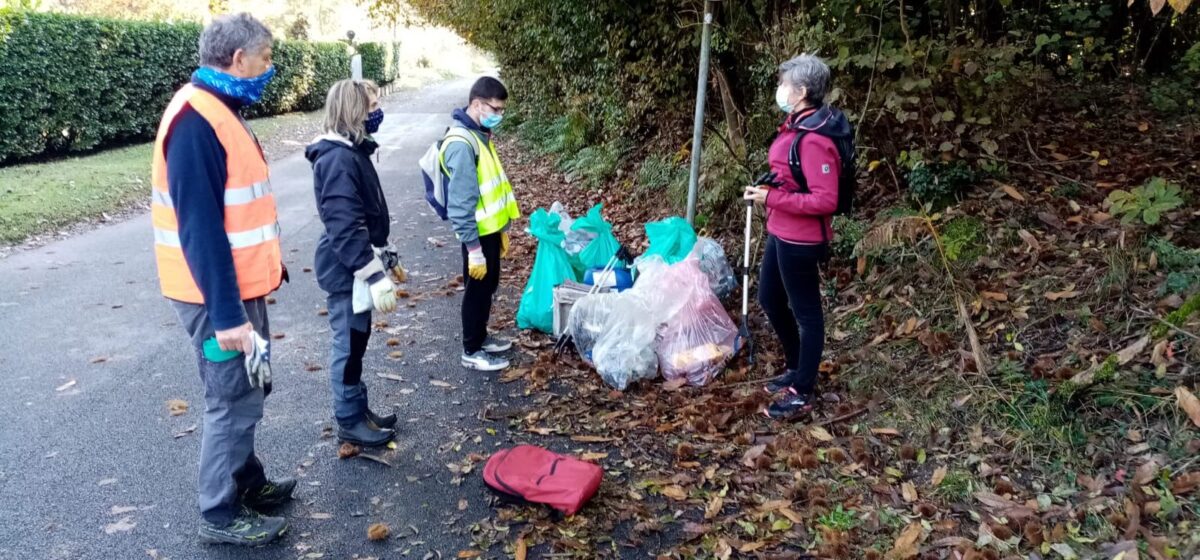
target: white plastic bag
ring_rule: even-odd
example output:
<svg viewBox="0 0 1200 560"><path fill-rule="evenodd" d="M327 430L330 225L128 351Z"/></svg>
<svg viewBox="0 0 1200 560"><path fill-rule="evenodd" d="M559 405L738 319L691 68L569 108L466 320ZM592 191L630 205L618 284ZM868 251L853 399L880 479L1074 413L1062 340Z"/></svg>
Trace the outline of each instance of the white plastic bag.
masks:
<svg viewBox="0 0 1200 560"><path fill-rule="evenodd" d="M671 380L686 378L691 385L702 386L714 379L724 368L726 362L733 354L738 330L709 284L709 279L701 269L699 259L689 258L668 267L657 281L657 290L663 290L684 303L666 319L657 333L656 351L664 378Z"/></svg>
<svg viewBox="0 0 1200 560"><path fill-rule="evenodd" d="M649 302L639 294L627 291L620 293L601 293L584 296L575 303L569 316L568 329L581 356L595 367L605 382L621 392L638 380L657 377L658 361L654 351L654 344L658 322L654 315L646 312Z"/></svg>

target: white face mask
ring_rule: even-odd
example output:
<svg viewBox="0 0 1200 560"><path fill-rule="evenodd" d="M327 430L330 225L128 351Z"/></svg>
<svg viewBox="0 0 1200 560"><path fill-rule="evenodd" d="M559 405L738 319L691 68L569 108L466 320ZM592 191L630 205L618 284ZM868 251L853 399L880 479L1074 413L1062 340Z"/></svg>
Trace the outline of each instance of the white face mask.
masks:
<svg viewBox="0 0 1200 560"><path fill-rule="evenodd" d="M791 87L785 84L780 84L777 89L775 99L778 106L782 111L789 114L793 112L794 106L789 101L791 94Z"/></svg>

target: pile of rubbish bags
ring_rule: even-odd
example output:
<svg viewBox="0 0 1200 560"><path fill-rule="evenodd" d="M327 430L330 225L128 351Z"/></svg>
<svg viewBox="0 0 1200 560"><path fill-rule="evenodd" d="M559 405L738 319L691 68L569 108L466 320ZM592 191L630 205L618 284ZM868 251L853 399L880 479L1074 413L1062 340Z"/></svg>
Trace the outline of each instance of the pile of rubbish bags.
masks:
<svg viewBox="0 0 1200 560"><path fill-rule="evenodd" d="M584 295L572 306L566 329L580 355L594 367L606 383L620 391L639 380L656 378L660 371L668 381L683 379L695 386L705 385L722 372L727 361L735 353L738 330L720 301L731 294L738 283L721 246L712 239L699 237L683 218L674 217L645 225L650 248L633 263L635 281L628 289ZM564 281L591 277L587 272L605 267L621 247L612 232L612 226L602 218L599 204L574 221L558 202L548 211L539 209L531 218L530 233L540 240L533 272L524 291L517 317L519 327L552 332L553 288Z"/></svg>

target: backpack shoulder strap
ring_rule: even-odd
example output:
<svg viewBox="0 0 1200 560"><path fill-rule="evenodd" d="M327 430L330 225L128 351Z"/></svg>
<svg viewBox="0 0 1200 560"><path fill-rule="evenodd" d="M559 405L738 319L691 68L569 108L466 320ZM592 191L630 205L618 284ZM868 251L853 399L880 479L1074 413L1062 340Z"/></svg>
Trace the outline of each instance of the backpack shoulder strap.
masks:
<svg viewBox="0 0 1200 560"><path fill-rule="evenodd" d="M795 128L796 134L792 142L788 152L788 166L794 180L797 184L800 193L807 194L811 193L805 176L803 172L801 156L801 147L803 138L811 131L800 128Z"/></svg>
<svg viewBox="0 0 1200 560"><path fill-rule="evenodd" d="M478 138L469 130L462 126L456 125L448 128L443 137L441 146L443 148L451 142L458 141L467 143L471 146L476 159L478 159L481 149Z"/></svg>

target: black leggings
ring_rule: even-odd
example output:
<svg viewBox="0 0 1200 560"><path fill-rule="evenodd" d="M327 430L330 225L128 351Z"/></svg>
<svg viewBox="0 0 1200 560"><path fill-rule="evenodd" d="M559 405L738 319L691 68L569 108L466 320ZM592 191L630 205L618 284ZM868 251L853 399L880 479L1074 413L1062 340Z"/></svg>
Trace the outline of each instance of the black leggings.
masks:
<svg viewBox="0 0 1200 560"><path fill-rule="evenodd" d="M819 265L828 258L828 245L808 245L788 243L770 235L767 242L759 280L759 300L784 349L787 369L796 371L793 387L799 394L814 393L824 344L824 319L821 299Z"/></svg>

